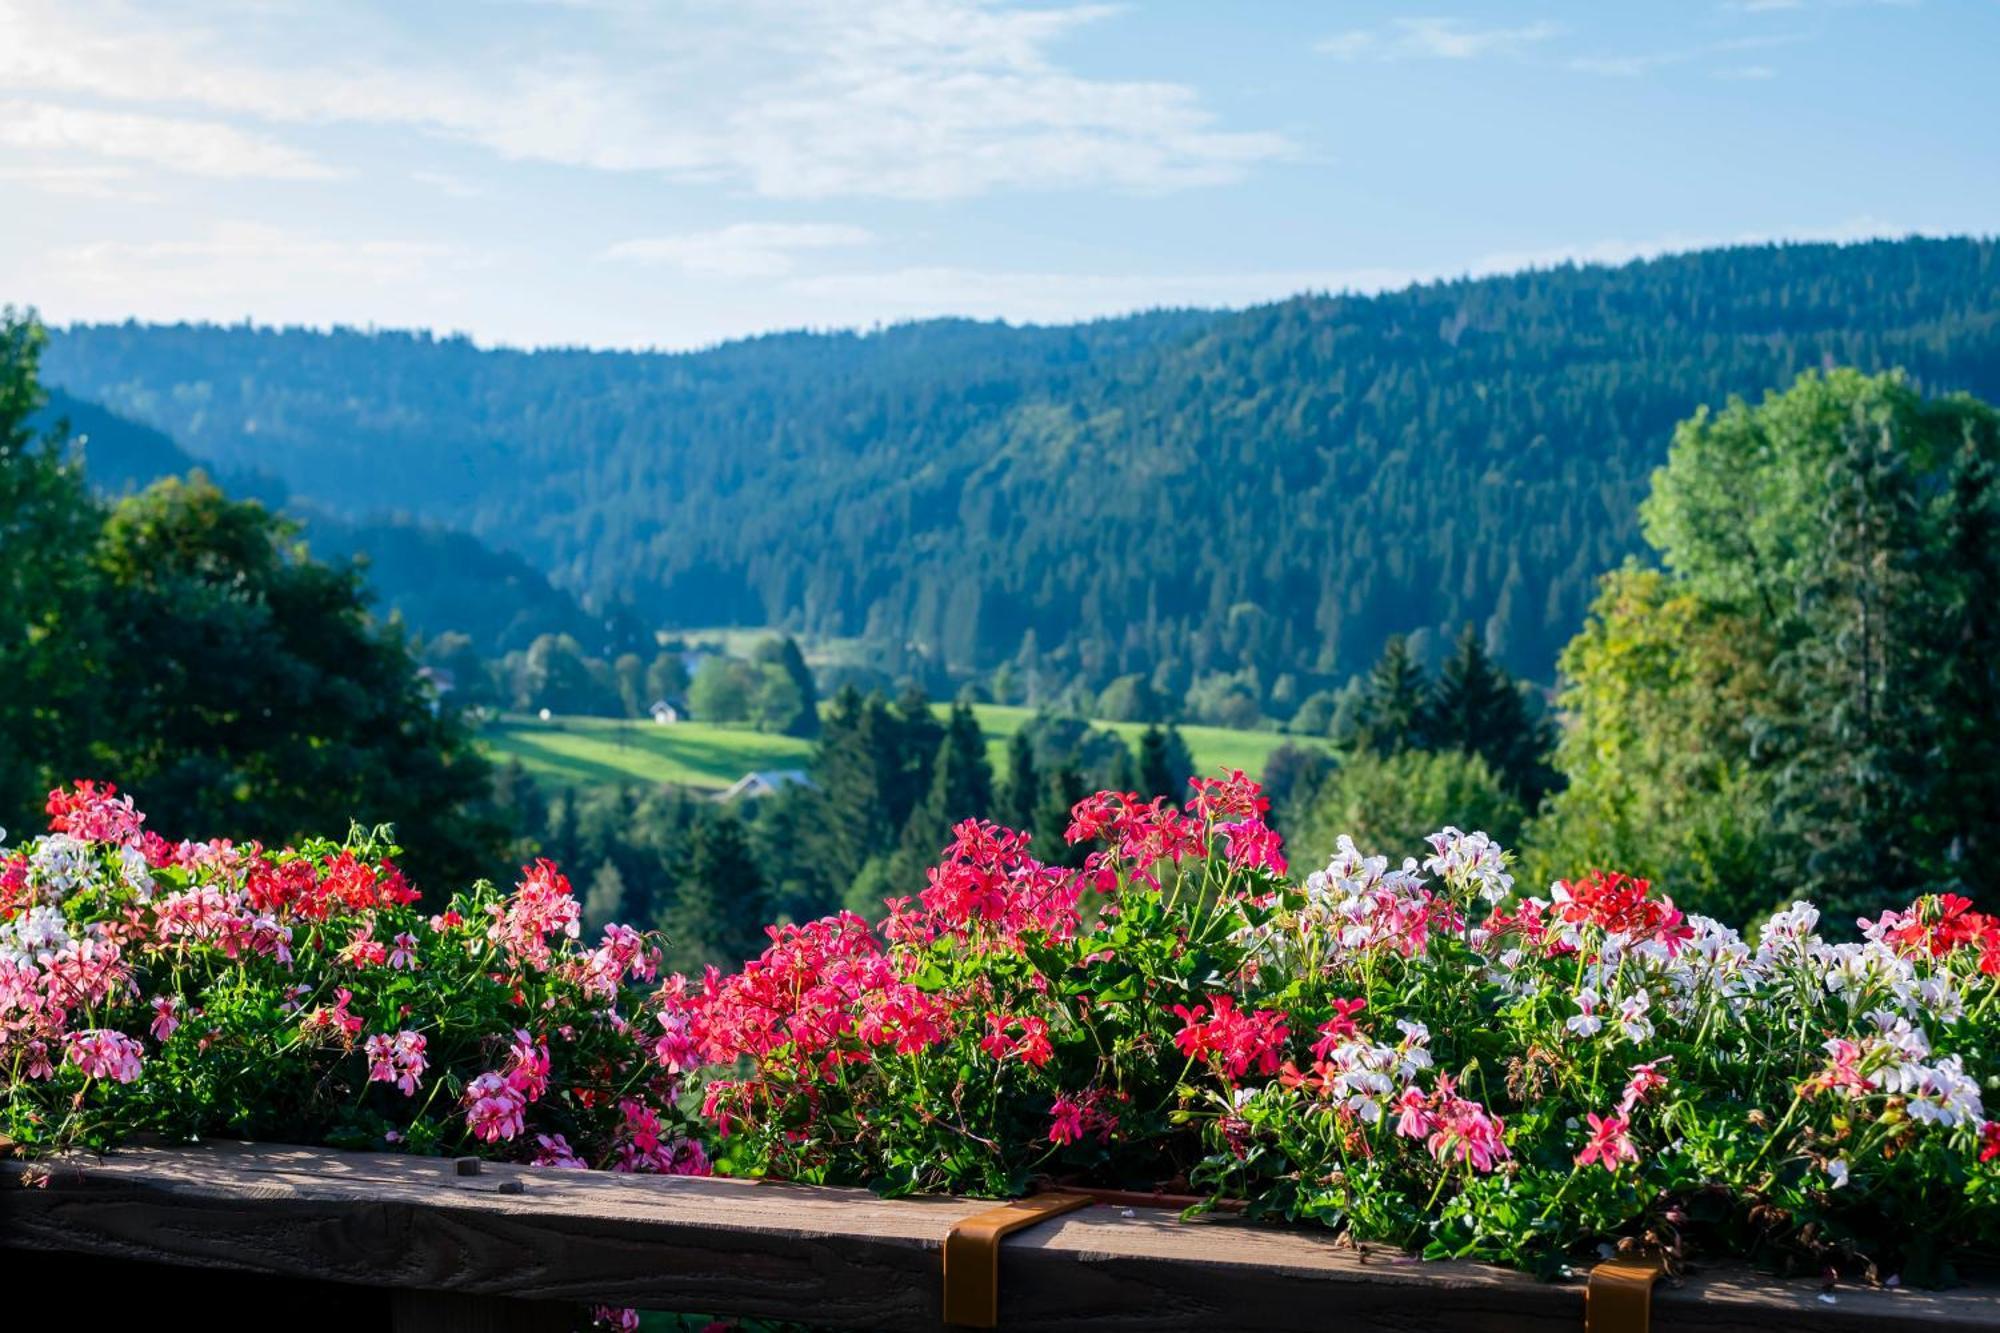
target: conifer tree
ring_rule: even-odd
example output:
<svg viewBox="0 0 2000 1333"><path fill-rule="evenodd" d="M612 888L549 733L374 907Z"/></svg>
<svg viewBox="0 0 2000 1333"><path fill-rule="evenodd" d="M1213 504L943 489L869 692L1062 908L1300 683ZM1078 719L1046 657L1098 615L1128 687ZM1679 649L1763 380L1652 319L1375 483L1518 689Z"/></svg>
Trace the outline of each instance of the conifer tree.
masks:
<svg viewBox="0 0 2000 1333"><path fill-rule="evenodd" d="M1431 686L1421 663L1411 653L1407 639L1401 634L1390 636L1366 683L1355 736L1357 746L1387 756L1409 749L1428 748L1424 728L1431 701Z"/></svg>
<svg viewBox="0 0 2000 1333"><path fill-rule="evenodd" d="M885 777L883 787L887 820L891 828L899 831L930 787L932 767L945 731L933 712L929 698L920 685L911 682L898 697L884 739L894 756L888 760L891 777Z"/></svg>
<svg viewBox="0 0 2000 1333"><path fill-rule="evenodd" d="M1176 724L1170 722L1164 730L1156 724L1149 726L1140 739L1137 763L1138 773L1137 793L1144 799L1163 797L1176 805L1186 798L1188 777L1194 776L1192 756Z"/></svg>
<svg viewBox="0 0 2000 1333"><path fill-rule="evenodd" d="M1514 680L1487 654L1482 636L1468 622L1440 673L1423 729L1428 746L1437 749L1457 749L1484 757L1494 772L1531 811L1547 786L1545 755L1551 741L1546 728L1531 712Z"/></svg>
<svg viewBox="0 0 2000 1333"><path fill-rule="evenodd" d="M1858 410L1842 428L1842 446L1824 500L1817 539L1801 542L1802 572L1797 600L1803 631L1773 665L1779 691L1797 704L1787 717L1785 758L1776 775L1775 808L1782 845L1802 850L1801 876L1814 882L1823 907L1846 915L1869 904L1871 894L1884 884L1918 885L1926 876L1914 830L1923 826L1936 780L1922 647L1932 620L1923 568L1918 495L1903 444L1888 424Z"/></svg>
<svg viewBox="0 0 2000 1333"><path fill-rule="evenodd" d="M1937 573L1947 590L1936 659L1939 665L1940 771L1944 787L1933 807L1937 840L1946 848L1947 868L1964 893L1984 903L2000 898L2000 785L2000 472L1988 427L1988 453L1981 450L1972 430L1954 459L1947 501L1944 569Z"/></svg>
<svg viewBox="0 0 2000 1333"><path fill-rule="evenodd" d="M1090 850L1089 846L1068 844L1065 838L1073 807L1090 792L1086 779L1074 763L1064 763L1047 774L1035 815L1033 845L1035 853L1044 863L1079 866Z"/></svg>
<svg viewBox="0 0 2000 1333"><path fill-rule="evenodd" d="M625 921L625 884L623 876L614 860L605 860L598 867L591 880L582 905L583 924L589 931L600 931L606 924L616 921Z"/></svg>
<svg viewBox="0 0 2000 1333"><path fill-rule="evenodd" d="M999 788L997 822L1019 831L1033 832L1036 827L1036 817L1041 798L1041 783L1035 760L1032 742L1025 732L1017 730L1009 739L1007 750L1007 767L1005 780Z"/></svg>
<svg viewBox="0 0 2000 1333"><path fill-rule="evenodd" d="M691 969L710 962L730 968L759 953L767 940L763 929L768 922L769 904L765 881L753 855L741 821L726 810L697 823L693 829L673 911L669 918L670 947L680 967Z"/></svg>
<svg viewBox="0 0 2000 1333"><path fill-rule="evenodd" d="M989 818L994 806L993 783L984 740L976 716L968 704L960 703L954 707L933 763L931 788L904 827L896 854L889 865L889 885L891 893L915 895L923 887L925 872L951 838L951 829L963 820Z"/></svg>

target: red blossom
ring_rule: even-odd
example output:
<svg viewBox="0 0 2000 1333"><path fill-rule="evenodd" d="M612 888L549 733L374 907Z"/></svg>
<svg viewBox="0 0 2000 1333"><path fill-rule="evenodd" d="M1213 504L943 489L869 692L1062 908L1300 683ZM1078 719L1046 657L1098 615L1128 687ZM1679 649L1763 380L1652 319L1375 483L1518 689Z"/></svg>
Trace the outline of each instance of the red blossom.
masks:
<svg viewBox="0 0 2000 1333"><path fill-rule="evenodd" d="M1334 998L1330 1003L1334 1014L1318 1027L1319 1038L1311 1048L1315 1059L1323 1061L1328 1058L1332 1050L1342 1042L1357 1035L1360 1029L1353 1019L1367 1008L1366 998L1357 997L1352 999Z"/></svg>
<svg viewBox="0 0 2000 1333"><path fill-rule="evenodd" d="M998 1061L1013 1057L1036 1067L1046 1065L1053 1055L1053 1048L1048 1036L1048 1026L1045 1020L1031 1015L1009 1015L990 1013L986 1016L987 1034L979 1040L980 1049ZM1018 1028L1021 1034L1018 1038L1010 1034Z"/></svg>
<svg viewBox="0 0 2000 1333"><path fill-rule="evenodd" d="M143 815L136 810L129 795L118 797L115 784L79 780L69 789L55 789L48 794L46 806L51 831L90 841L108 842L124 846L135 846L140 844Z"/></svg>
<svg viewBox="0 0 2000 1333"><path fill-rule="evenodd" d="M1193 776L1187 783L1195 794L1186 804L1187 810L1199 819L1218 821L1231 820L1261 823L1270 805L1259 784L1248 778L1241 769L1229 769L1221 780Z"/></svg>
<svg viewBox="0 0 2000 1333"><path fill-rule="evenodd" d="M927 886L919 896L922 911L910 909L906 900L893 901L885 932L895 942L921 943L946 935L1015 950L1024 934L1034 933L1061 940L1072 938L1079 924L1078 902L1083 885L1076 872L1042 863L1029 853L1030 836L986 821L966 820L953 828L953 842L943 850L941 862L927 873Z"/></svg>
<svg viewBox="0 0 2000 1333"><path fill-rule="evenodd" d="M1171 1011L1183 1020L1183 1026L1173 1040L1187 1059L1220 1064L1224 1077L1233 1080L1252 1070L1265 1076L1278 1073L1289 1031L1283 1011L1259 1009L1248 1013L1238 1009L1230 995L1215 995L1207 1005L1173 1006ZM1212 1010L1212 1017L1202 1021Z"/></svg>
<svg viewBox="0 0 2000 1333"><path fill-rule="evenodd" d="M1943 958L1968 947L1978 949L1980 972L1990 975L2000 973L2000 917L1974 911L1970 900L1962 896L1948 893L1921 897L1904 912L1885 912L1875 922L1861 921L1864 930L1901 951Z"/></svg>
<svg viewBox="0 0 2000 1333"><path fill-rule="evenodd" d="M1615 872L1593 870L1581 880L1557 883L1553 888L1554 914L1559 921L1575 926L1594 925L1608 934L1620 935L1632 940L1659 939L1673 949L1692 937L1693 931L1669 897L1652 897L1650 881Z"/></svg>
<svg viewBox="0 0 2000 1333"><path fill-rule="evenodd" d="M1074 1096L1060 1095L1050 1107L1050 1127L1046 1135L1049 1142L1061 1145L1068 1145L1079 1141L1088 1134L1094 1134L1100 1143L1109 1143L1117 1130L1119 1117L1105 1108L1105 1103L1112 1099L1103 1088L1092 1088Z"/></svg>

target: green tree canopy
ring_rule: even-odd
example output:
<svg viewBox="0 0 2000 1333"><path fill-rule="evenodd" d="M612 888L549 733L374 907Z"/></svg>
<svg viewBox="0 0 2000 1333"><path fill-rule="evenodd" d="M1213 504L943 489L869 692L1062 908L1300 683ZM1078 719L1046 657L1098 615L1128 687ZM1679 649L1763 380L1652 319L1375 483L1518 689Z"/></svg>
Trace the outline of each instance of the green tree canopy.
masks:
<svg viewBox="0 0 2000 1333"><path fill-rule="evenodd" d="M117 505L104 525L92 571L104 613L106 656L83 716L91 770L132 790L164 833L225 829L272 844L358 822L395 824L418 882L444 890L492 871L504 835L490 807L492 772L452 713L432 707L404 639L368 617L357 573L312 562L292 540L291 528L255 502L232 501L197 474L189 482L165 481Z"/></svg>
<svg viewBox="0 0 2000 1333"><path fill-rule="evenodd" d="M36 372L42 333L30 316L0 314L0 674L0 824L28 827L48 789L76 777L95 776L131 790L164 836L204 836L218 830L275 844L364 824L394 823L415 882L441 892L503 869L508 843L492 803L492 774L454 714L429 694L401 629L370 617L357 572L308 559L291 526L253 502L232 501L202 477L159 483L106 511L90 498L62 448L62 434L37 436L25 423L41 398Z"/></svg>
<svg viewBox="0 0 2000 1333"><path fill-rule="evenodd" d="M1800 894L1843 917L1945 882L1992 897L2000 874L1989 855L2000 814L1993 767L1981 757L2000 720L1990 657L1968 647L1992 643L1990 592L1997 584L1991 470L2000 454L2000 414L1963 394L1927 400L1900 374L1805 373L1788 391L1698 414L1681 426L1640 516L1665 572L1623 571L1606 582L1594 617L1563 657L1564 705L1574 720L1557 758L1570 783L1542 836L1546 859L1572 867L1613 845L1624 869L1682 877L1687 889L1738 909Z"/></svg>

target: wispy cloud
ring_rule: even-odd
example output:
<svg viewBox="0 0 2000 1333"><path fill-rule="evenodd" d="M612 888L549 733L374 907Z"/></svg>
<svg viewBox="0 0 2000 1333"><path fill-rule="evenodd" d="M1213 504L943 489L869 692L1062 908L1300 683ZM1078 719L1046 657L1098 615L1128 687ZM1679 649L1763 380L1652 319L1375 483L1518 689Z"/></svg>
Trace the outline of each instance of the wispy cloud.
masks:
<svg viewBox="0 0 2000 1333"><path fill-rule="evenodd" d="M116 112L42 101L0 100L0 144L69 162L79 155L144 162L163 170L213 178L328 179L338 174L332 168L281 142L216 121Z"/></svg>
<svg viewBox="0 0 2000 1333"><path fill-rule="evenodd" d="M816 223L741 223L715 230L631 239L612 245L603 252L602 258L668 266L692 275L735 278L783 276L795 270L797 251L866 245L874 238L868 230L851 225Z"/></svg>
<svg viewBox="0 0 2000 1333"><path fill-rule="evenodd" d="M142 196L131 188L132 173L128 168L108 165L16 166L0 165L0 182L12 182L43 193L95 199L134 199Z"/></svg>
<svg viewBox="0 0 2000 1333"><path fill-rule="evenodd" d="M465 199L480 197L487 191L476 183L456 174L427 170L414 170L409 173L410 180L452 198Z"/></svg>
<svg viewBox="0 0 2000 1333"><path fill-rule="evenodd" d="M1417 17L1398 19L1380 28L1351 30L1328 37L1317 44L1319 52L1343 60L1392 60L1419 59L1469 60L1517 53L1560 35L1561 26L1545 21L1520 26L1475 28L1456 18Z"/></svg>
<svg viewBox="0 0 2000 1333"><path fill-rule="evenodd" d="M417 36L342 7L337 15L290 10L281 22L238 13L228 26L170 22L116 0L0 0L0 85L199 109L278 124L362 124L406 127L517 159L731 184L771 198L858 195L947 198L1001 189L1105 186L1150 191L1226 181L1291 149L1278 133L1223 128L1189 85L1080 75L1055 57L1061 38L1114 12L1097 4L1020 10L986 0L747 0L677 9L670 20L649 7L578 10L545 27L533 52L483 50L479 25L465 25L459 60L440 61L437 33Z"/></svg>
<svg viewBox="0 0 2000 1333"><path fill-rule="evenodd" d="M1733 81L1763 81L1776 77L1776 69L1767 65L1745 65L1715 69L1712 73L1712 77L1722 80Z"/></svg>
<svg viewBox="0 0 2000 1333"><path fill-rule="evenodd" d="M304 276L381 286L411 280L444 263L464 266L471 258L451 244L390 239L356 240L327 238L255 222L234 221L217 224L198 237L137 242L99 241L61 247L51 255L52 266L99 286L118 287L141 275L149 289L205 290L220 283L228 289L248 292L267 280L294 281Z"/></svg>
<svg viewBox="0 0 2000 1333"><path fill-rule="evenodd" d="M1664 66L1680 63L1690 58L1689 52L1672 51L1641 54L1585 56L1572 58L1567 67L1574 71L1609 77L1630 78L1638 77Z"/></svg>
<svg viewBox="0 0 2000 1333"><path fill-rule="evenodd" d="M1567 66L1574 71L1610 77L1631 78L1642 76L1662 68L1729 56L1744 52L1793 46L1806 39L1798 33L1769 33L1721 40L1697 46L1633 54L1580 56L1570 59ZM1769 65L1757 64L1730 67L1735 73L1717 72L1719 77L1758 79L1774 77L1777 71Z"/></svg>

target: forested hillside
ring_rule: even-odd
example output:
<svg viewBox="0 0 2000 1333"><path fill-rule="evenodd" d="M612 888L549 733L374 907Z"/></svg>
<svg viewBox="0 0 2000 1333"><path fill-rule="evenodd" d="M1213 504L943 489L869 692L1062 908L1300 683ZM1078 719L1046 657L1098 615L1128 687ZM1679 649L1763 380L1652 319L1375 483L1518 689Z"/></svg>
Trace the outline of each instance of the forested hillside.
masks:
<svg viewBox="0 0 2000 1333"><path fill-rule="evenodd" d="M266 473L211 466L207 469L232 497L257 500L300 524L297 536L317 558L332 561L359 560L364 566L369 597L377 615L398 615L412 628L432 635L448 627L468 635L481 652L494 655L525 647L540 633L570 634L594 641L604 636L605 625L516 554L497 551L468 534L403 514L350 519L290 496L288 486ZM163 478L183 475L204 465L160 431L58 389L30 420L32 427L73 440L92 488L112 498L134 493Z"/></svg>
<svg viewBox="0 0 2000 1333"><path fill-rule="evenodd" d="M50 382L156 427L220 470L270 474L305 501L347 518L393 512L466 530L604 605L626 602L650 624L768 624L907 645L961 669L1014 660L1095 685L1138 671L1176 697L1198 678L1236 671L1260 695L1341 679L1368 664L1396 631L1432 660L1467 620L1506 665L1541 679L1585 615L1596 576L1639 548L1635 507L1678 419L1736 393L1756 396L1813 366L1906 367L1921 388L2000 395L2000 252L1991 240L1912 241L1714 250L1614 268L1565 268L1360 297L1309 296L1237 313L1166 312L1058 329L936 321L876 332L772 336L691 354L489 351L430 335L133 325L72 328L53 337L45 363Z"/></svg>

